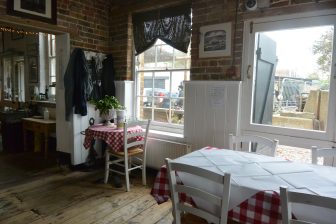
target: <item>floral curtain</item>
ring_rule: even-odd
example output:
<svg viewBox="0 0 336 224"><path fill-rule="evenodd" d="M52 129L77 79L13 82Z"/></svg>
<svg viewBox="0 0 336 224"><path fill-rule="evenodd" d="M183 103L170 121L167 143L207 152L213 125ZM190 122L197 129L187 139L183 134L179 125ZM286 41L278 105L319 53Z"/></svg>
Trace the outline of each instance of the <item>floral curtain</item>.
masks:
<svg viewBox="0 0 336 224"><path fill-rule="evenodd" d="M148 12L134 14L132 20L133 18L133 30L134 40L136 55L140 54L151 47L155 43L157 39L160 39L169 45L187 54L188 47L190 42L191 30L191 9L190 5L177 6L179 7L156 10Z"/></svg>

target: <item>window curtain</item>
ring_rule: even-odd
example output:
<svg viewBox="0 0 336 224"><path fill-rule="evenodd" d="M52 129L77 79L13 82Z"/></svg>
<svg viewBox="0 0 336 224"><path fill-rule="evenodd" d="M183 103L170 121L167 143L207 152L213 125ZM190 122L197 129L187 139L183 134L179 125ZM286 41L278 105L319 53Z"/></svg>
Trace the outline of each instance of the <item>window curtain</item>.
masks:
<svg viewBox="0 0 336 224"><path fill-rule="evenodd" d="M177 6L179 7L161 9L143 13L138 13L133 15L133 30L134 40L136 55L140 54L151 47L155 43L157 39L160 39L169 45L185 53L187 53L190 41L191 31L191 9L190 5Z"/></svg>

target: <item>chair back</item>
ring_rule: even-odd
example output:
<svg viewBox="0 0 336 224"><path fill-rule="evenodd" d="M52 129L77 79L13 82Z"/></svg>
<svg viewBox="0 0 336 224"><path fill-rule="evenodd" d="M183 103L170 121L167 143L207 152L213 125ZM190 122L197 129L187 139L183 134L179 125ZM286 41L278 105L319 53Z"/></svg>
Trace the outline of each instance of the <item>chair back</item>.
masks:
<svg viewBox="0 0 336 224"><path fill-rule="evenodd" d="M303 193L295 192L291 192L287 190L287 187L280 187L281 211L282 209L282 223L285 224L311 224L315 222L310 222L307 220L303 221L303 220L292 219L292 214L291 203L294 203L310 205L319 207L328 208L334 210L336 210L336 199L334 198L330 198L322 196L314 195Z"/></svg>
<svg viewBox="0 0 336 224"><path fill-rule="evenodd" d="M248 150L249 152L253 152L253 148L255 148L255 152L262 154L268 155L274 157L279 141L276 139L272 140L261 136L249 135L234 136L233 134L229 134L229 145L230 149L235 150L241 150L243 147L243 143L248 143Z"/></svg>
<svg viewBox="0 0 336 224"><path fill-rule="evenodd" d="M166 163L169 180L169 182L173 207L173 213L175 224L181 223L181 212L186 212L202 218L208 221L208 223L225 224L227 223L230 189L230 173L221 174L215 173L198 167L185 164L175 163L171 159L166 159ZM176 171L191 174L200 177L204 178L208 181L212 181L221 185L222 192L219 196L201 189L194 186L189 185L185 184L177 184L176 177ZM189 206L184 202L179 199L179 193L184 193L191 197L196 197L204 200L213 205L215 205L219 208L220 214L214 214L207 211L203 209L198 208Z"/></svg>
<svg viewBox="0 0 336 224"><path fill-rule="evenodd" d="M126 155L128 149L137 146L141 146L145 153L147 145L147 139L151 120L145 120L143 121L138 120L134 121L124 122L124 151ZM137 131L129 134L128 130L135 127L138 126L142 127L142 131Z"/></svg>
<svg viewBox="0 0 336 224"><path fill-rule="evenodd" d="M327 165L336 166L336 148L332 147L333 148L317 148L316 146L312 146L312 163L317 165L318 157L323 157L323 165Z"/></svg>

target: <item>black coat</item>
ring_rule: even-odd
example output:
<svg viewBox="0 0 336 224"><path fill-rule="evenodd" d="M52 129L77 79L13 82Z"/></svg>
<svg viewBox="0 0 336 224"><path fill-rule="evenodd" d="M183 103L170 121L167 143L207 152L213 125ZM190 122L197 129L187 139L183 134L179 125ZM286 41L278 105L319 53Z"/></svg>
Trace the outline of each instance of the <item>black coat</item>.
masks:
<svg viewBox="0 0 336 224"><path fill-rule="evenodd" d="M72 53L64 76L65 98L65 117L68 122L71 114L74 106L75 108L74 114L79 114L83 116L87 116L87 100L92 90L92 85L84 52L83 49L75 48Z"/></svg>
<svg viewBox="0 0 336 224"><path fill-rule="evenodd" d="M107 56L103 61L103 68L101 80L101 85L102 97L106 96L104 95L115 96L115 87L114 78L115 72L114 68L112 55L107 55Z"/></svg>

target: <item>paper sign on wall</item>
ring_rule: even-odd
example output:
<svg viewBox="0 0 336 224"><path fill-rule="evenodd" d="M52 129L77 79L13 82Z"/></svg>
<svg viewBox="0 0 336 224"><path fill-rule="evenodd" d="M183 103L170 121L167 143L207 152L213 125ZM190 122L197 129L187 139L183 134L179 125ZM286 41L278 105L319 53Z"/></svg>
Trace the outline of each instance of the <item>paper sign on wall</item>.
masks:
<svg viewBox="0 0 336 224"><path fill-rule="evenodd" d="M210 107L213 108L224 108L225 98L225 88L223 87L212 87L209 89Z"/></svg>

